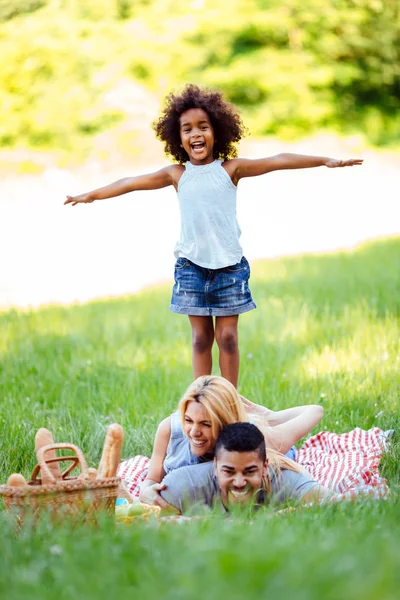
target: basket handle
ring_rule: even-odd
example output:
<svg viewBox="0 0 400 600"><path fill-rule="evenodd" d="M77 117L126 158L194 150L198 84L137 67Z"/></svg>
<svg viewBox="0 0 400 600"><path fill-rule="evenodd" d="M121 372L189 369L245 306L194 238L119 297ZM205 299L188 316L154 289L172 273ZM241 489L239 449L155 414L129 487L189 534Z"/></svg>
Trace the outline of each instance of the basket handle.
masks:
<svg viewBox="0 0 400 600"><path fill-rule="evenodd" d="M42 473L45 473L49 481L56 483L56 479L50 470L46 461L45 456L46 452L53 450L67 449L75 451L76 457L70 456L66 456L65 459L74 460L75 464L63 474L64 478L78 463L82 473L87 474L88 470L88 466L81 449L72 444L62 443L57 444L50 444L40 448L37 453L38 465ZM50 459L49 462L55 462L55 459ZM58 457L57 460L62 460L63 457Z"/></svg>

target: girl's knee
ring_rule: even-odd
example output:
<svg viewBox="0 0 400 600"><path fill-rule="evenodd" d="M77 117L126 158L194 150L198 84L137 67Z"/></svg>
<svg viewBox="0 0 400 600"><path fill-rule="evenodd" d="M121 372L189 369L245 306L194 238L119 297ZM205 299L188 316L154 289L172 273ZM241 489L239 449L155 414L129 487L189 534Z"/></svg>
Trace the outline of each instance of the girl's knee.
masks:
<svg viewBox="0 0 400 600"><path fill-rule="evenodd" d="M238 336L237 329L231 328L224 328L216 333L217 343L220 350L227 353L232 354L238 351Z"/></svg>
<svg viewBox="0 0 400 600"><path fill-rule="evenodd" d="M203 353L211 350L214 340L214 336L213 332L208 331L204 331L192 330L192 346L194 351L198 353Z"/></svg>

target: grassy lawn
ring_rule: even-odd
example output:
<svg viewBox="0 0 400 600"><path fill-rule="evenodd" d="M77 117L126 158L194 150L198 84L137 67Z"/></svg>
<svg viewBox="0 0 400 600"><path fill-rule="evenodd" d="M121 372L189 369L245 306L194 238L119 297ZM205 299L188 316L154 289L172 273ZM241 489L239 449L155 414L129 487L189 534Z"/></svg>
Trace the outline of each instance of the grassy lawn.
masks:
<svg viewBox="0 0 400 600"><path fill-rule="evenodd" d="M393 491L390 501L361 501L305 510L282 516L258 514L252 524L221 520L218 516L185 524L139 524L133 528L115 527L110 519L103 520L97 528L41 525L35 532L28 527L16 538L4 512L0 514L3 536L0 566L0 597L16 599L97 598L106 591L121 599L128 592L137 597L178 599L213 598L246 598L353 599L398 598L400 591L400 518L398 494L400 489L400 447L398 434L381 467ZM0 438L0 481L4 482L11 472L22 472L27 478L35 463L33 447L35 431L42 426L49 427L57 441L70 441L80 446L93 467L98 465L106 427L112 420L121 423L125 431L124 455L149 454L158 421L172 411L191 379L190 333L187 319L168 312L170 288L155 288L135 296L68 307L48 307L30 312L12 310L0 314L0 420L3 429ZM241 375L240 391L254 401L278 409L304 403L322 403L326 410L321 428L341 432L357 426L399 429L400 337L400 237L366 244L355 251L266 261L252 264L252 292L259 309L240 318Z"/></svg>

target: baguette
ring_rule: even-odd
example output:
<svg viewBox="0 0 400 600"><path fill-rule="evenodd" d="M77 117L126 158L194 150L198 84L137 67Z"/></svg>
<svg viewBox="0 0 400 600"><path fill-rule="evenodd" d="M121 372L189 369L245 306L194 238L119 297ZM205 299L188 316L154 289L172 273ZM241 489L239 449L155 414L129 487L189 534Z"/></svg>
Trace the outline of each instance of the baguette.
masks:
<svg viewBox="0 0 400 600"><path fill-rule="evenodd" d="M97 479L107 478L116 476L118 466L120 461L124 435L123 429L119 424L115 423L108 427L104 443L102 455L98 469L97 475Z"/></svg>
<svg viewBox="0 0 400 600"><path fill-rule="evenodd" d="M37 431L35 438L35 450L37 454L39 449L47 445L54 444L54 440L52 434L46 428L42 428ZM61 472L59 463L55 462L53 463L49 463L48 466L49 470L56 480L61 479ZM45 473L41 473L42 484L54 483L53 480L48 478ZM46 454L46 459L56 458L57 456L55 450L49 450Z"/></svg>
<svg viewBox="0 0 400 600"><path fill-rule="evenodd" d="M15 487L22 487L28 484L22 474L17 473L13 473L15 474L10 475L7 482L7 485Z"/></svg>
<svg viewBox="0 0 400 600"><path fill-rule="evenodd" d="M97 475L97 469L89 467L86 473L81 473L79 474L78 479L86 481L91 481L96 479Z"/></svg>

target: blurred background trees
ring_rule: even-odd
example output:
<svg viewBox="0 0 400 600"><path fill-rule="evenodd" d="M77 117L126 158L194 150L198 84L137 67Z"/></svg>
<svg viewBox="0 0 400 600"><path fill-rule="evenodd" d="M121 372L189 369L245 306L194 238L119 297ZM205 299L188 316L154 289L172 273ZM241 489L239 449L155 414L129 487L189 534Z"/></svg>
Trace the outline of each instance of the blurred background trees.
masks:
<svg viewBox="0 0 400 600"><path fill-rule="evenodd" d="M126 120L129 107L112 100L121 81L143 85L160 99L169 91L189 81L219 87L242 111L244 120L253 135L277 135L287 139L325 129L343 133L361 133L368 142L377 145L397 145L400 139L400 5L398 0L293 0L166 0L12 0L0 0L0 102L2 114L0 125L0 147L7 148L61 149L84 160L96 136L119 126Z"/></svg>

